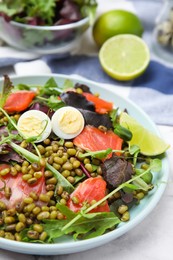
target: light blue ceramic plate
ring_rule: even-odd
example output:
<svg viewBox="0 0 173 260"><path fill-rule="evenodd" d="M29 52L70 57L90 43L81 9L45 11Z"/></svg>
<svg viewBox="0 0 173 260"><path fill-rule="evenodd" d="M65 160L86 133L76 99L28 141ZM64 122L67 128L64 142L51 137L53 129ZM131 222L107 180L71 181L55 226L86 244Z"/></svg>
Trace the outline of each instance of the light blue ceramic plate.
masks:
<svg viewBox="0 0 173 260"><path fill-rule="evenodd" d="M57 243L55 244L38 244L19 242L9 240L0 238L0 248L12 251L17 252L36 255L55 255L66 254L84 251L90 249L100 246L109 242L119 237L135 227L137 225L151 212L159 201L165 189L168 178L169 172L168 160L165 156L162 163L163 165L162 170L154 179L154 183L158 185L143 199L139 205L135 207L130 211L131 217L130 221L125 223L120 224L116 229L108 233L98 237L86 240L81 241L77 241L69 240L69 238L65 238ZM128 99L122 97L121 94L117 94L116 86L111 86L107 87L101 86L97 83L92 82L88 80L80 80L75 77L70 76L53 74L54 75L47 75L15 77L10 78L14 84L20 83L29 84L37 84L42 85L52 76L54 77L58 84L62 84L67 78L72 80L74 83L79 82L87 85L95 92L100 93L101 97L109 101L113 101L116 107L120 107L122 110L126 108L131 116L132 116L147 128L149 129L158 135L160 135L158 130L154 123L151 120L141 109ZM0 86L2 86L2 78L0 81Z"/></svg>

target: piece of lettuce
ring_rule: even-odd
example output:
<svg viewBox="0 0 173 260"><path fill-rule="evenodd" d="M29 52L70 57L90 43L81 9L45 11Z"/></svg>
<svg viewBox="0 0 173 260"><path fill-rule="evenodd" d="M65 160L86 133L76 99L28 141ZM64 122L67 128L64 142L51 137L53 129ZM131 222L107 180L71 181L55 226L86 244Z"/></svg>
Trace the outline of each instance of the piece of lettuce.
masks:
<svg viewBox="0 0 173 260"><path fill-rule="evenodd" d="M26 0L28 1L22 0L15 0L17 1L10 0L5 0L0 2L0 15L6 18L13 20L17 22L33 25L53 25L64 24L74 22L79 20L87 16L90 18L90 22L94 20L97 4L95 0L49 0L46 1L42 0Z"/></svg>
<svg viewBox="0 0 173 260"><path fill-rule="evenodd" d="M51 243L56 241L56 239L65 235L73 234L73 238L76 240L77 239L87 239L95 237L102 235L107 231L108 231L113 228L121 222L117 216L112 212L107 212L89 213L85 214L84 212L75 213L66 206L58 203L57 207L58 209L66 218L62 220L48 219L43 220L44 224L41 224L48 235L48 238L46 242ZM39 242L38 240L34 241L30 239L26 236L29 229L25 229L25 230L21 232L22 238L23 241L28 242ZM73 219L77 220L73 224ZM69 222L71 223L68 227L67 226Z"/></svg>

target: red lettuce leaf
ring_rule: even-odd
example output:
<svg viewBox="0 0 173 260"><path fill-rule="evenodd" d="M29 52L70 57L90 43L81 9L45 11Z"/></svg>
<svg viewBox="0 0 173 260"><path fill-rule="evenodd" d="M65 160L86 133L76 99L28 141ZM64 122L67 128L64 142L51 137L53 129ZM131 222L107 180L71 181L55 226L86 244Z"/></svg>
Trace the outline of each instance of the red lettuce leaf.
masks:
<svg viewBox="0 0 173 260"><path fill-rule="evenodd" d="M132 167L131 163L117 156L113 155L110 159L105 160L103 164L101 166L103 174L103 178L105 179L108 184L108 186L110 186L114 188L118 187L121 184L129 180L134 172Z"/></svg>
<svg viewBox="0 0 173 260"><path fill-rule="evenodd" d="M95 112L83 109L79 109L79 110L82 114L85 120L85 122L87 125L91 125L97 127L101 126L105 126L107 129L111 129L112 127L112 123L110 117L106 114L99 114Z"/></svg>
<svg viewBox="0 0 173 260"><path fill-rule="evenodd" d="M68 91L68 92L63 93L60 95L61 99L67 106L71 106L77 108L79 108L92 111L96 112L95 111L95 107L93 103L89 101L87 101L87 99L82 95L78 93L72 91Z"/></svg>

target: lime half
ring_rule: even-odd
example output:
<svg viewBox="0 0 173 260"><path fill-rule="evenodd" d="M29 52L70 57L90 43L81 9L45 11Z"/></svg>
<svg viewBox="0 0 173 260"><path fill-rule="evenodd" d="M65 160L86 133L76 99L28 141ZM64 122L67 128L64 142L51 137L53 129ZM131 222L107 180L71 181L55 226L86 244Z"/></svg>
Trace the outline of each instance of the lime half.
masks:
<svg viewBox="0 0 173 260"><path fill-rule="evenodd" d="M141 154L148 156L155 156L163 153L171 146L168 144L162 139L158 136L154 134L150 131L145 128L141 125L133 118L126 113L124 112L123 111L120 115L120 125L121 125L128 129L132 132L132 138L129 142L130 145L137 145L141 148L140 149Z"/></svg>
<svg viewBox="0 0 173 260"><path fill-rule="evenodd" d="M129 34L125 34L121 35L115 36L106 41L102 46L99 53L99 59L102 67L107 74L113 78L124 81L131 80L141 75L146 69L149 63L150 59L150 54L149 49L144 40L137 36Z"/></svg>

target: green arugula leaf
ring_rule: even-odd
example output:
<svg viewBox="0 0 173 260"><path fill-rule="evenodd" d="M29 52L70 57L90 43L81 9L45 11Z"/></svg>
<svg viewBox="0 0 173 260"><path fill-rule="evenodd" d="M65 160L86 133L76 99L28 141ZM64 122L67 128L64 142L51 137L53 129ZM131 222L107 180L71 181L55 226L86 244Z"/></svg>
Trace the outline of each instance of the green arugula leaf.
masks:
<svg viewBox="0 0 173 260"><path fill-rule="evenodd" d="M58 109L64 106L65 105L63 101L59 100L58 97L63 91L61 88L59 88L54 78L52 76L45 84L44 86L40 88L40 91L39 96L38 96L35 98L45 103L51 108L51 109L56 111ZM44 97L44 96L48 96L49 97Z"/></svg>
<svg viewBox="0 0 173 260"><path fill-rule="evenodd" d="M83 217L65 231L66 234L73 232L75 234L73 235L74 239L76 239L82 236L83 239L87 239L92 238L103 235L105 232L113 228L121 222L117 216L112 212L101 212L93 214L94 213L88 213L88 216L91 214L92 217L87 217Z"/></svg>
<svg viewBox="0 0 173 260"><path fill-rule="evenodd" d="M51 95L48 99L47 103L50 108L54 110L57 110L62 107L66 105L65 104L63 101L59 100L58 100L57 96L55 96Z"/></svg>
<svg viewBox="0 0 173 260"><path fill-rule="evenodd" d="M21 12L23 11L26 4L26 0L14 0L16 1L10 0L3 0L5 1L1 1L0 6L5 6L5 7L7 10L7 12L10 12L10 10L13 12L17 13L16 14Z"/></svg>
<svg viewBox="0 0 173 260"><path fill-rule="evenodd" d="M59 93L60 95L63 91L57 84L54 78L52 76L45 84L41 89L40 87L40 91L39 95L42 96L46 95L47 97L47 95L50 96L52 95L59 96Z"/></svg>
<svg viewBox="0 0 173 260"><path fill-rule="evenodd" d="M28 0L25 7L26 8L26 12L28 17L38 17L43 18L46 24L48 25L52 25L53 23L53 19L55 15L55 9L54 11L56 4L56 0L49 0L45 1L41 0L37 0L37 4L35 4L35 0Z"/></svg>
<svg viewBox="0 0 173 260"><path fill-rule="evenodd" d="M11 8L9 9L7 5L8 4L2 3L0 3L0 12L4 13L8 15L10 17L16 14L17 13L19 12L15 9L17 8Z"/></svg>
<svg viewBox="0 0 173 260"><path fill-rule="evenodd" d="M31 90L29 89L33 88L33 86L29 86L25 84L19 84L15 86L14 89L17 90Z"/></svg>
<svg viewBox="0 0 173 260"><path fill-rule="evenodd" d="M133 183L137 188L142 190L147 191L151 189L151 185L148 185L143 179L139 177L139 178L133 181Z"/></svg>
<svg viewBox="0 0 173 260"><path fill-rule="evenodd" d="M66 105L65 104L62 100L59 100L57 96L51 95L51 96L47 98L39 96L36 97L36 100L38 100L44 103L50 107L48 108L52 108L51 109L56 111L57 110L62 107Z"/></svg>
<svg viewBox="0 0 173 260"><path fill-rule="evenodd" d="M30 17L39 17L43 19L47 25L52 25L53 23L53 19L55 15L56 0L47 0L46 2L42 0L36 0L38 1L32 0L18 0L12 1L14 0L9 0L7 1L3 1L3 3L0 3L0 11L4 12L5 13L9 16L11 17L15 15L15 21L21 21L21 19L20 14L23 13L27 15L22 18L22 22L27 23L27 18Z"/></svg>
<svg viewBox="0 0 173 260"><path fill-rule="evenodd" d="M64 215L66 216L66 219L70 220L77 216L77 213L76 213L72 211L66 206L62 204L58 203L57 202L56 206L59 211Z"/></svg>
<svg viewBox="0 0 173 260"><path fill-rule="evenodd" d="M83 176L75 176L74 179L75 179L74 184L76 184L85 178L87 176L84 174L81 175Z"/></svg>
<svg viewBox="0 0 173 260"><path fill-rule="evenodd" d="M130 184L130 183L125 183L123 190L124 188L130 189L130 192L131 190L133 191L133 190L138 190L139 188L137 185L134 184ZM127 191L126 189L125 189ZM129 191L129 190L128 191Z"/></svg>
<svg viewBox="0 0 173 260"><path fill-rule="evenodd" d="M118 116L119 108L115 109L113 109L109 114L114 130L114 133L118 135L121 138L126 141L130 141L132 139L132 135L131 131L126 128L122 126L118 123Z"/></svg>
<svg viewBox="0 0 173 260"><path fill-rule="evenodd" d="M115 108L117 109L113 109L109 114L113 127L114 127L114 129L117 124L117 120L119 108Z"/></svg>
<svg viewBox="0 0 173 260"><path fill-rule="evenodd" d="M151 172L152 171L148 171L146 174L141 177L147 184L151 184L153 176ZM139 175L145 171L146 170L139 168L141 169L136 168L135 170L135 174L138 175Z"/></svg>
<svg viewBox="0 0 173 260"><path fill-rule="evenodd" d="M69 89L74 88L74 83L70 80L68 79L64 81L63 88L64 91Z"/></svg>
<svg viewBox="0 0 173 260"><path fill-rule="evenodd" d="M64 205L65 211L63 208L63 212L65 212L68 216L71 214L72 217L74 214L81 217L77 221L64 230L63 231L63 227L70 221L68 219L60 220L44 220L44 222L43 226L49 237L49 242L54 241L56 238L73 233L73 238L76 239L81 238L86 239L91 238L102 235L103 234L110 229L111 229L121 222L120 221L118 217L112 212L108 212L90 213L81 215L81 213L68 212L71 211L65 206ZM61 209L62 211L62 208L58 208Z"/></svg>
<svg viewBox="0 0 173 260"><path fill-rule="evenodd" d="M97 4L96 0L73 0L80 8L81 13L83 17L84 17L88 16L90 20L90 24L93 24L96 12Z"/></svg>

